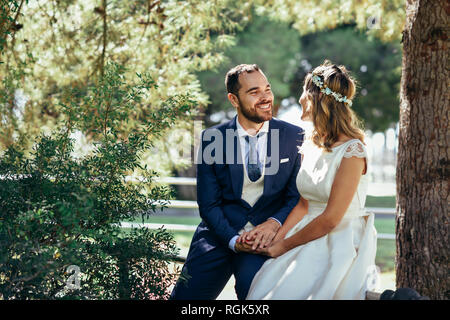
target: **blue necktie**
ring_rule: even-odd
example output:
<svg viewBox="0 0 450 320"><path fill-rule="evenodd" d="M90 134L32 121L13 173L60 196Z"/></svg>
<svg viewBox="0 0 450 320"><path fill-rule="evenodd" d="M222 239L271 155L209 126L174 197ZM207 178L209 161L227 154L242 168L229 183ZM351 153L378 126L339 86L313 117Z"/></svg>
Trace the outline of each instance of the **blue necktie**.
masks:
<svg viewBox="0 0 450 320"><path fill-rule="evenodd" d="M245 139L249 147L249 150L247 162L247 170L249 179L253 182L257 181L261 176L260 165L260 164L257 147L258 139L259 135L253 137L246 135Z"/></svg>

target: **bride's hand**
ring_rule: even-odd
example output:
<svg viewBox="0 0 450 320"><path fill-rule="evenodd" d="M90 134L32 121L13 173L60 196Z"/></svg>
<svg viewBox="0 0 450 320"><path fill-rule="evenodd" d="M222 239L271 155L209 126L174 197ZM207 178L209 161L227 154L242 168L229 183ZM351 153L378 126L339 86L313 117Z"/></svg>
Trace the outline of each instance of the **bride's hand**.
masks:
<svg viewBox="0 0 450 320"><path fill-rule="evenodd" d="M253 250L269 246L272 242L277 233L280 228L280 224L273 219L269 219L264 222L258 225L248 232L243 233L239 240L241 242L245 242L252 245Z"/></svg>
<svg viewBox="0 0 450 320"><path fill-rule="evenodd" d="M273 258L275 258L282 255L283 254L288 251L286 247L285 248L283 239L278 241L274 242L271 246L264 248L257 249L256 252L262 254L267 255Z"/></svg>

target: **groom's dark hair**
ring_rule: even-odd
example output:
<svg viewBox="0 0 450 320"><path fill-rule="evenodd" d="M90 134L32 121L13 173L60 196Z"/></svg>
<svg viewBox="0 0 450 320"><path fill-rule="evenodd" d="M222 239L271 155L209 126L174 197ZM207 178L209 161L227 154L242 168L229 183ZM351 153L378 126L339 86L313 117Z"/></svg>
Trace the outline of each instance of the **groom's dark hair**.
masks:
<svg viewBox="0 0 450 320"><path fill-rule="evenodd" d="M250 73L254 72L255 71L260 71L260 69L258 65L254 64L241 64L234 67L228 71L225 77L225 82L226 88L228 93L231 93L237 96L238 96L238 92L240 88L239 77L240 74L245 72Z"/></svg>

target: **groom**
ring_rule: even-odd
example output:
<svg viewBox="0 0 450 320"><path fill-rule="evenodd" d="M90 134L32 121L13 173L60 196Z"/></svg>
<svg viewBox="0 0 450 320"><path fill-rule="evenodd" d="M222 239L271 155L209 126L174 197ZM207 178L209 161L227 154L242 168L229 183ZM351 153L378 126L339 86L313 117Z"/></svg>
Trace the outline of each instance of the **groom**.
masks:
<svg viewBox="0 0 450 320"><path fill-rule="evenodd" d="M171 295L171 299L216 299L232 275L235 275L235 288L238 299L245 299L253 278L268 257L249 253L248 247L238 236L250 231L256 236L251 246L268 246L289 213L299 200L296 178L300 165L299 147L303 141L304 131L300 128L283 121L272 118L273 96L269 82L260 68L254 65L237 65L227 73L225 81L229 100L237 111L237 116L230 121L203 131L197 164L197 200L202 221L194 234L182 274L188 276L179 279Z"/></svg>

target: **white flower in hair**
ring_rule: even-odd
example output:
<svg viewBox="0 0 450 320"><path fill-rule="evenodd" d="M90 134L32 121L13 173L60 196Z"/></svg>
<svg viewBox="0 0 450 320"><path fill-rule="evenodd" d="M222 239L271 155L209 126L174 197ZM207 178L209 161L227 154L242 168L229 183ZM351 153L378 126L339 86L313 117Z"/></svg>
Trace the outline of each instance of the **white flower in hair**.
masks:
<svg viewBox="0 0 450 320"><path fill-rule="evenodd" d="M335 99L336 101L341 102L347 103L350 106L352 106L352 100L348 99L347 97L333 91L329 88L324 86L323 82L319 76L313 73L312 78L312 82L318 87L319 87L321 92L327 95L332 95Z"/></svg>

